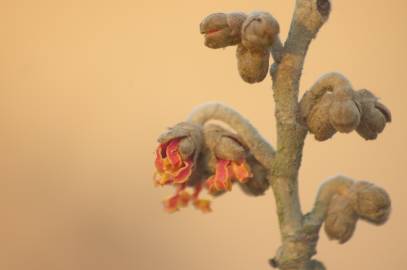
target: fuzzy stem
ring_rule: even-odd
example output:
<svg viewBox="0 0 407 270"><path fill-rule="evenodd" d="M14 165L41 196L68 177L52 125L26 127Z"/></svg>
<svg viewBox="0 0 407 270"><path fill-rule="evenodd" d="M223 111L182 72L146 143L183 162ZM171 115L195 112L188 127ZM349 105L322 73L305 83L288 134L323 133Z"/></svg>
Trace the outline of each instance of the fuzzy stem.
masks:
<svg viewBox="0 0 407 270"><path fill-rule="evenodd" d="M298 193L298 173L301 161L304 142L308 129L301 123L301 119L298 100L299 85L305 57L310 43L329 15L330 5L328 1L314 0L297 0L289 34L284 46L284 51L281 62L273 72L273 87L276 106L275 115L277 122L277 151L271 172L271 183L275 198L281 233L281 237L283 242L277 255L272 261L274 266L284 270L309 269L309 259L315 252L303 236L303 220Z"/></svg>
<svg viewBox="0 0 407 270"><path fill-rule="evenodd" d="M248 147L255 158L266 168L270 168L275 154L274 148L267 142L250 122L235 110L225 105L218 103L207 103L196 108L190 115L187 120L192 123L202 125L211 120L220 120L227 124L239 134L242 139L244 144Z"/></svg>

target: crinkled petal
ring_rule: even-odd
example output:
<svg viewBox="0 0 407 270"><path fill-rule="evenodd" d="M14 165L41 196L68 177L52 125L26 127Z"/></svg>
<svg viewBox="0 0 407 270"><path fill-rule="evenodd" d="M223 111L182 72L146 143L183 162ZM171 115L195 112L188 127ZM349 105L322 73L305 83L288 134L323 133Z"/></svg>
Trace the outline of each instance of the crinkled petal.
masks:
<svg viewBox="0 0 407 270"><path fill-rule="evenodd" d="M236 178L239 182L244 183L252 176L251 173L250 168L246 162L244 161L240 162L232 162L232 167L234 178Z"/></svg>
<svg viewBox="0 0 407 270"><path fill-rule="evenodd" d="M184 166L180 168L177 172L174 173L173 177L173 181L176 185L177 184L185 183L191 175L192 173L193 162L190 160L186 160L188 161L183 162Z"/></svg>
<svg viewBox="0 0 407 270"><path fill-rule="evenodd" d="M206 185L209 190L209 192L214 193L223 190L231 190L232 186L231 182L231 178L232 172L230 168L230 161L228 160L218 160L216 164L215 175L214 175L207 179Z"/></svg>
<svg viewBox="0 0 407 270"><path fill-rule="evenodd" d="M229 167L231 161L227 160L218 160L216 166L216 170L214 180L217 189L222 190L230 190L231 188L231 175Z"/></svg>
<svg viewBox="0 0 407 270"><path fill-rule="evenodd" d="M156 151L156 155L155 164L156 169L160 172L163 172L165 168L164 167L164 158L162 154L163 150L163 144L161 144L157 147Z"/></svg>
<svg viewBox="0 0 407 270"><path fill-rule="evenodd" d="M180 142L180 139L178 138L170 141L166 149L166 153L168 160L173 168L179 168L180 165L181 167L182 160L180 155L178 151L178 146Z"/></svg>

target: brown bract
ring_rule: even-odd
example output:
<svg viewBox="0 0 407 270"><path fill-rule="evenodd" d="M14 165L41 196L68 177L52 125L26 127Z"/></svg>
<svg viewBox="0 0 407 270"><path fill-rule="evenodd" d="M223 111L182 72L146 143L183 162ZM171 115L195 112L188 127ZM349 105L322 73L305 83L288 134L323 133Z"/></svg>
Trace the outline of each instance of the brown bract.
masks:
<svg viewBox="0 0 407 270"><path fill-rule="evenodd" d="M200 25L200 31L205 37L205 45L210 48L215 49L222 48L235 45L241 42L241 31L242 25L247 16L244 13L236 12L234 13L215 13L210 15L203 19Z"/></svg>

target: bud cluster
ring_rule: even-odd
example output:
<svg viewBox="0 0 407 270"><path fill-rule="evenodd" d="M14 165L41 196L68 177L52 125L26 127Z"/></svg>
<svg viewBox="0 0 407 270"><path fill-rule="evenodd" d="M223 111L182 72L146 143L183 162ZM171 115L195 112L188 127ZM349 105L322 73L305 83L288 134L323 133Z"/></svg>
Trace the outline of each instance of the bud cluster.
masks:
<svg viewBox="0 0 407 270"><path fill-rule="evenodd" d="M208 16L200 23L200 31L205 37L205 45L210 48L215 49L237 45L236 55L238 62L238 70L241 77L245 82L252 83L262 82L268 73L269 67L270 51L272 51L273 47L280 48L281 44L279 37L279 24L270 13L264 12L254 12L248 15L239 12L233 13L215 13Z"/></svg>

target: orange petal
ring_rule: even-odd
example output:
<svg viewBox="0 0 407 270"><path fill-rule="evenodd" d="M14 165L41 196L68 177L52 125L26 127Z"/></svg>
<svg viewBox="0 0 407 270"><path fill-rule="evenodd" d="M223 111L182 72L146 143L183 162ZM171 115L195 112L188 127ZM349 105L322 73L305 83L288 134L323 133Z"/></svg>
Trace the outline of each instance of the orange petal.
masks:
<svg viewBox="0 0 407 270"><path fill-rule="evenodd" d="M204 213L208 213L212 211L211 207L210 206L210 202L209 200L199 199L194 201L194 206L198 209L202 211Z"/></svg>
<svg viewBox="0 0 407 270"><path fill-rule="evenodd" d="M165 210L170 213L173 213L179 210L179 196L177 195L172 197L171 197L163 201L163 205Z"/></svg>
<svg viewBox="0 0 407 270"><path fill-rule="evenodd" d="M185 183L191 175L192 173L193 162L189 160L187 161L183 162L184 166L176 172L174 174L173 181L176 185L177 184Z"/></svg>
<svg viewBox="0 0 407 270"><path fill-rule="evenodd" d="M166 149L166 154L169 161L172 166L172 167L177 168L181 165L182 160L180 155L178 151L178 146L180 142L180 139L176 138L178 139L175 139L171 140Z"/></svg>
<svg viewBox="0 0 407 270"><path fill-rule="evenodd" d="M243 162L232 162L232 168L234 176L239 182L243 183L247 181L252 175L251 176L250 168L245 161L241 161Z"/></svg>
<svg viewBox="0 0 407 270"><path fill-rule="evenodd" d="M231 188L231 174L229 169L230 161L228 160L218 160L216 166L216 170L214 178L214 182L218 190L230 190Z"/></svg>
<svg viewBox="0 0 407 270"><path fill-rule="evenodd" d="M207 187L209 192L211 193L215 193L219 191L219 190L215 183L215 179L214 176L209 177L206 181L206 187Z"/></svg>
<svg viewBox="0 0 407 270"><path fill-rule="evenodd" d="M191 199L191 195L186 191L181 191L179 194L179 200L178 205L181 207L186 207Z"/></svg>

